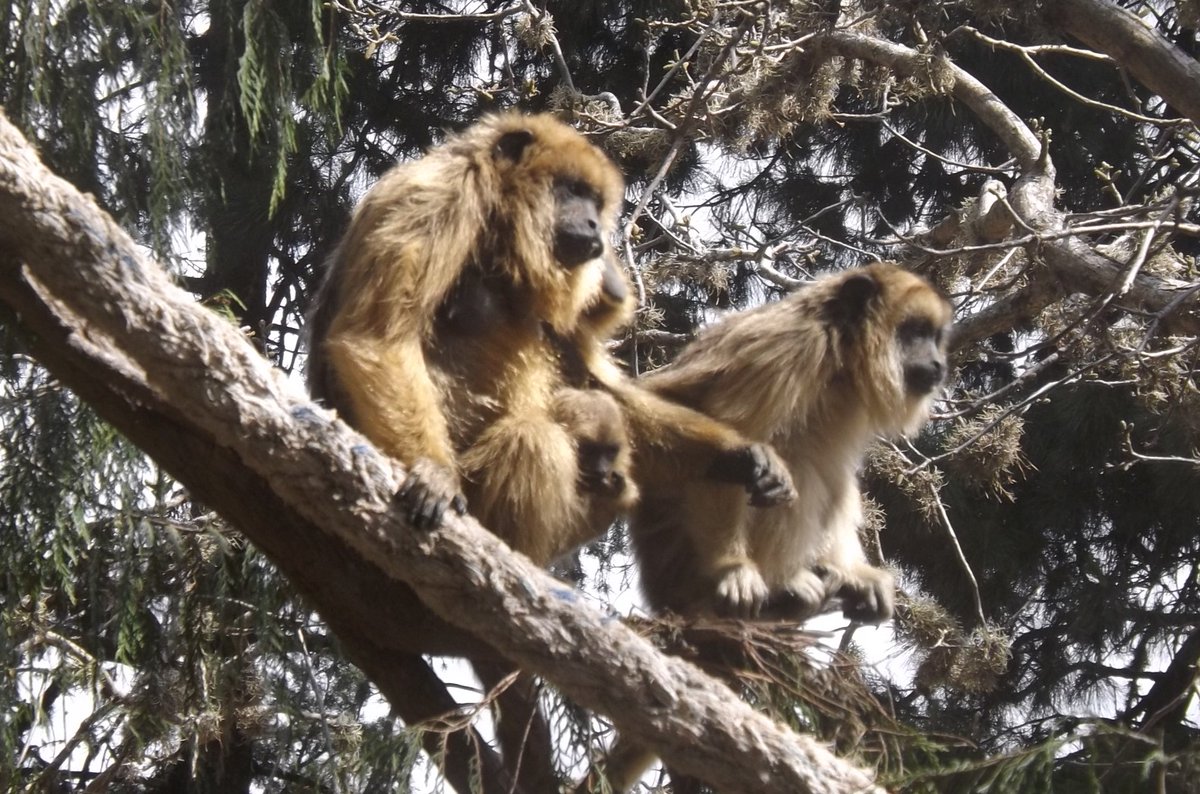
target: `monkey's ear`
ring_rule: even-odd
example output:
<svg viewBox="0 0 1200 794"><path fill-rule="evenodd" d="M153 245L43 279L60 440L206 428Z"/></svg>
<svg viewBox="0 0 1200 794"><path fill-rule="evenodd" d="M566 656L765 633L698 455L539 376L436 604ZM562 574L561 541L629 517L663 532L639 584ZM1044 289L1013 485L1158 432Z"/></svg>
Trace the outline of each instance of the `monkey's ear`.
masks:
<svg viewBox="0 0 1200 794"><path fill-rule="evenodd" d="M493 156L499 160L506 160L515 164L520 160L525 150L534 140L534 134L527 130L516 130L504 133L496 143L493 149Z"/></svg>
<svg viewBox="0 0 1200 794"><path fill-rule="evenodd" d="M856 273L846 279L839 285L835 294L826 305L827 318L833 324L845 327L855 327L860 323L866 314L871 303L881 290L879 282L870 273Z"/></svg>

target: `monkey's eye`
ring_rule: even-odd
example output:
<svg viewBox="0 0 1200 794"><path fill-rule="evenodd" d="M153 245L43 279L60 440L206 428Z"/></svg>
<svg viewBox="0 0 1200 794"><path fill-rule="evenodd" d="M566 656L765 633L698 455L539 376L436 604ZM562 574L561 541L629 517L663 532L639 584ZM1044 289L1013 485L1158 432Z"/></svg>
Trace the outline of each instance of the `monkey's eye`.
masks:
<svg viewBox="0 0 1200 794"><path fill-rule="evenodd" d="M555 192L562 195L589 200L599 204L599 197L595 190L586 181L576 178L561 178L555 181Z"/></svg>
<svg viewBox="0 0 1200 794"><path fill-rule="evenodd" d="M903 343L910 343L922 338L931 338L940 345L941 329L935 329L929 321L919 318L908 318L897 327L897 339Z"/></svg>

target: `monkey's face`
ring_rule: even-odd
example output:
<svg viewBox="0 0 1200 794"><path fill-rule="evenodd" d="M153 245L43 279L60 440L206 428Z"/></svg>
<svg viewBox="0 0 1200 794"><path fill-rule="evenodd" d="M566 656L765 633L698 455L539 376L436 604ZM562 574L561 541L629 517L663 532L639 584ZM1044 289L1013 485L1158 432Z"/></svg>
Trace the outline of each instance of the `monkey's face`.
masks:
<svg viewBox="0 0 1200 794"><path fill-rule="evenodd" d="M911 398L925 398L942 385L946 375L946 344L948 329L946 325L935 325L934 319L918 316L907 318L897 327L895 342L901 366L905 393Z"/></svg>
<svg viewBox="0 0 1200 794"><path fill-rule="evenodd" d="M917 432L927 419L933 399L948 374L947 355L953 309L947 299L925 279L885 262L868 267L854 270L829 282L830 296L823 307L824 320L839 332L847 362L851 361L859 393L871 414L874 429L886 435Z"/></svg>
<svg viewBox="0 0 1200 794"><path fill-rule="evenodd" d="M604 154L573 129L547 116L506 114L486 121L495 136L488 149L489 164L481 169L494 175L496 226L507 252L509 276L532 295L534 311L559 334L572 334L582 321L605 331L622 324L629 291L608 243L616 228L617 214L623 198L623 180ZM597 312L603 321L592 321Z"/></svg>
<svg viewBox="0 0 1200 794"><path fill-rule="evenodd" d="M552 190L554 203L553 257L564 267L572 269L598 257L604 252L604 232L601 220L601 207L598 195L582 180L563 178L556 180Z"/></svg>
<svg viewBox="0 0 1200 794"><path fill-rule="evenodd" d="M623 180L602 152L569 127L544 116L509 117L495 119L497 125L517 125L501 133L492 148L493 165L500 181L501 202L500 215L509 217L517 234L525 233L529 239L520 241L525 259L541 259L532 250L541 242L554 264L569 271L606 255L607 239L615 229L616 213L623 195Z"/></svg>
<svg viewBox="0 0 1200 794"><path fill-rule="evenodd" d="M947 353L951 329L949 304L930 289L920 295L926 300L916 300L909 307L911 311L897 324L893 341L896 362L905 404L904 416L898 416L901 432L912 434L918 431L928 418L935 395L945 382L948 372Z"/></svg>
<svg viewBox="0 0 1200 794"><path fill-rule="evenodd" d="M580 477L580 486L583 491L609 498L621 497L627 487L627 480L618 459L622 452L622 447L608 441L592 441L580 440L579 445Z"/></svg>

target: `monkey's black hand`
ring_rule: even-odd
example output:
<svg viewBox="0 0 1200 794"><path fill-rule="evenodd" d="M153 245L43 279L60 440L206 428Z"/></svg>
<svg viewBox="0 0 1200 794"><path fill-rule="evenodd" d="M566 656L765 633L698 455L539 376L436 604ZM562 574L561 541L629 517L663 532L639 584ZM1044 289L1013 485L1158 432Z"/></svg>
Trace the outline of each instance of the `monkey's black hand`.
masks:
<svg viewBox="0 0 1200 794"><path fill-rule="evenodd" d="M756 507L768 507L789 503L795 499L796 493L787 466L771 446L760 443L753 443L743 447L725 452L716 459L709 470L709 476L717 480L744 485L750 496L749 503Z"/></svg>
<svg viewBox="0 0 1200 794"><path fill-rule="evenodd" d="M453 475L444 467L427 459L418 459L408 470L408 474L395 495L395 499L405 511L409 521L415 529L430 531L441 526L447 508L459 515L465 515L467 507L465 497L460 493Z"/></svg>

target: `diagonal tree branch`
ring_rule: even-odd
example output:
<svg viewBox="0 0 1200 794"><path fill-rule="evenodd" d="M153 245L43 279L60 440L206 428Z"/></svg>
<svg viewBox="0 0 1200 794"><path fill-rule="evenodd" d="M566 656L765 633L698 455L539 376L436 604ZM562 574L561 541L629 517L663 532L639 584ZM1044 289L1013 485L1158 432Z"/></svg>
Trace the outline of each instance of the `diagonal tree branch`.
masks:
<svg viewBox="0 0 1200 794"><path fill-rule="evenodd" d="M0 300L17 314L36 358L138 446L152 454L169 472L186 472L188 486L199 500L222 505L223 515L238 526L254 526L254 542L272 557L316 607L337 635L348 657L380 688L406 724L413 726L443 716L458 705L424 660L405 649L415 641L411 634L432 640L450 635L448 647L493 656L495 652L474 638L438 621L405 585L392 580L332 536L322 532L273 495L259 477L241 471L235 455L197 434L146 380L143 372L112 350L108 340L86 330L86 323L49 295L45 288L25 274L18 278L0 278ZM469 791L476 765L484 782L484 794L513 794L503 761L473 729L442 737L433 731L422 734L427 751L443 755L446 778L460 791ZM363 604L391 604L391 610L364 611Z"/></svg>
<svg viewBox="0 0 1200 794"><path fill-rule="evenodd" d="M1058 0L1045 5L1047 19L1053 24L1090 47L1108 55L1133 74L1136 79L1194 122L1200 123L1200 64L1173 45L1131 12L1108 0Z"/></svg>
<svg viewBox="0 0 1200 794"><path fill-rule="evenodd" d="M194 460L165 454L164 464L257 543L261 541L287 574L294 547L312 544L352 549L392 578L406 582L437 615L479 637L525 669L540 674L581 705L612 717L618 728L679 767L721 789L772 792L879 792L867 774L831 754L821 743L793 733L742 703L728 689L685 662L665 656L622 624L579 602L574 591L515 553L471 519L453 519L434 533L416 533L391 511L391 499L403 477L403 469L307 399L299 387L270 366L231 325L193 302L91 201L45 169L17 130L0 116L0 282L8 295L23 281L39 286L73 317L62 316L71 340L87 341L94 353L76 377L104 382L113 377L145 384L140 393L112 392L112 400L128 400L156 422L169 422L198 454ZM284 508L300 519L287 546L263 531L240 501L246 498ZM322 605L338 589L356 584L327 578L301 585L310 598ZM160 452L162 443L127 423L119 427ZM355 611L372 615L387 604L360 603Z"/></svg>

